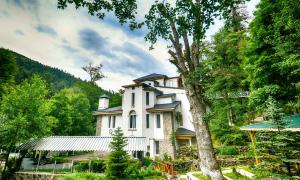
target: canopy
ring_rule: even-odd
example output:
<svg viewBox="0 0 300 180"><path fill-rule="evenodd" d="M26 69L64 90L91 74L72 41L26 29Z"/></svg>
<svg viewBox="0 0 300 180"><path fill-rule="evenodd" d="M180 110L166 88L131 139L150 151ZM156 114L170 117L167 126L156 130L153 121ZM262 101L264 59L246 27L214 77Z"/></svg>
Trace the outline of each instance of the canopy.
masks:
<svg viewBox="0 0 300 180"><path fill-rule="evenodd" d="M112 137L89 136L53 136L44 138L41 139L37 139L21 145L19 148L21 150L29 150L50 151L101 151L105 152L110 151L109 145L112 139ZM127 146L125 146L124 150L129 151L146 151L146 137L126 137L127 141Z"/></svg>
<svg viewBox="0 0 300 180"><path fill-rule="evenodd" d="M270 121L264 121L262 122L254 123L249 125L240 127L241 130L250 131L277 131L276 125ZM282 130L289 131L300 132L300 114L297 115L287 116L283 118L283 122L284 120L286 123L286 125L284 129Z"/></svg>

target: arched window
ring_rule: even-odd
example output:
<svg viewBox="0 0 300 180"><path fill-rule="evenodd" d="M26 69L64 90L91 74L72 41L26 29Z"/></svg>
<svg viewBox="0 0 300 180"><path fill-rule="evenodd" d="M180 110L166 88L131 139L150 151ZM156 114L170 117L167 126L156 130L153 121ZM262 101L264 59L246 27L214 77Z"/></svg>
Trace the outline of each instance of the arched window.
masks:
<svg viewBox="0 0 300 180"><path fill-rule="evenodd" d="M135 111L131 111L129 115L129 128L131 129L135 129L136 127L136 112Z"/></svg>

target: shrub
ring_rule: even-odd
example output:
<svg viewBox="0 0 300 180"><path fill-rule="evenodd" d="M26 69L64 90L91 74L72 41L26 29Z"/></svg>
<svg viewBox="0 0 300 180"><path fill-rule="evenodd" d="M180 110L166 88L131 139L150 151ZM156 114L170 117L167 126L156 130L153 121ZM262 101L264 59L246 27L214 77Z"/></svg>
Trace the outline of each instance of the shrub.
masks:
<svg viewBox="0 0 300 180"><path fill-rule="evenodd" d="M237 155L238 153L238 151L236 147L234 146L225 146L220 148L219 149L219 154L222 155Z"/></svg>
<svg viewBox="0 0 300 180"><path fill-rule="evenodd" d="M153 160L147 157L144 157L142 161L142 166L146 166L146 167L150 166L153 162Z"/></svg>
<svg viewBox="0 0 300 180"><path fill-rule="evenodd" d="M93 172L103 173L105 171L106 167L105 160L92 160L91 163L91 168Z"/></svg>
<svg viewBox="0 0 300 180"><path fill-rule="evenodd" d="M90 167L92 172L102 173L104 172L106 167L105 165L105 161L103 160L91 160L91 167ZM74 170L77 172L87 172L89 169L89 161L78 161L80 162L76 162L74 166Z"/></svg>
<svg viewBox="0 0 300 180"><path fill-rule="evenodd" d="M192 167L193 162L192 160L188 160L176 159L178 160L174 160L174 167L177 172L184 173L190 170L190 167Z"/></svg>

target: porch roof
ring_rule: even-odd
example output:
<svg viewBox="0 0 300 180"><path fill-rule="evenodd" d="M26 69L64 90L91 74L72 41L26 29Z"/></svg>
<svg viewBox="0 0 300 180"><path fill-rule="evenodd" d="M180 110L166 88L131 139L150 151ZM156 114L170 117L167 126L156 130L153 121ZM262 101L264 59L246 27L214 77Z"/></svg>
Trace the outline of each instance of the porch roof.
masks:
<svg viewBox="0 0 300 180"><path fill-rule="evenodd" d="M177 129L175 134L178 135L194 136L195 136L195 132L185 128L179 128Z"/></svg>
<svg viewBox="0 0 300 180"><path fill-rule="evenodd" d="M147 111L150 112L163 112L170 111L174 111L176 108L181 102L179 101L175 101L171 103L161 104L155 104L153 108L148 108Z"/></svg>
<svg viewBox="0 0 300 180"><path fill-rule="evenodd" d="M275 125L270 121L265 121L261 122L255 123L249 125L240 127L241 130L250 131L277 131L276 125ZM286 123L286 125L284 129L282 130L289 131L300 132L300 114L297 115L287 116L283 118L283 122L284 120Z"/></svg>
<svg viewBox="0 0 300 180"><path fill-rule="evenodd" d="M49 151L100 151L105 152L110 151L109 145L112 140L112 137L90 136L52 136L49 137L33 140L27 143L20 145L18 149L23 150L28 150ZM126 137L127 141L127 145L124 149L127 151L147 151L146 144L146 137Z"/></svg>

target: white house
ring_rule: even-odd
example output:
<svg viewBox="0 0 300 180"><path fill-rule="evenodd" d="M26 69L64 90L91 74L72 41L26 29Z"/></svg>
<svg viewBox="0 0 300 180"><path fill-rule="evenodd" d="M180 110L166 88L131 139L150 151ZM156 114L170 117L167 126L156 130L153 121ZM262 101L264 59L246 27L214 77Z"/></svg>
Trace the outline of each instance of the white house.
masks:
<svg viewBox="0 0 300 180"><path fill-rule="evenodd" d="M189 112L190 106L185 91L182 87L180 77L170 77L160 74L151 74L134 80L133 79L133 84L123 86L124 92L122 95L122 106L114 107L109 108L109 97L105 95L102 95L99 100L99 109L92 114L97 117L96 135L103 137L110 137L113 130L118 127L121 127L126 137L141 137L146 138L146 148L151 157L161 156L165 153L173 157L178 147L184 145L192 145L195 135L192 123L192 117L190 111ZM147 152L134 152L134 155L141 156Z"/></svg>

